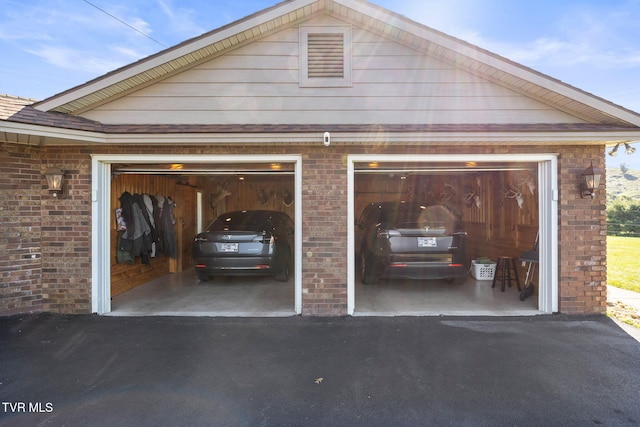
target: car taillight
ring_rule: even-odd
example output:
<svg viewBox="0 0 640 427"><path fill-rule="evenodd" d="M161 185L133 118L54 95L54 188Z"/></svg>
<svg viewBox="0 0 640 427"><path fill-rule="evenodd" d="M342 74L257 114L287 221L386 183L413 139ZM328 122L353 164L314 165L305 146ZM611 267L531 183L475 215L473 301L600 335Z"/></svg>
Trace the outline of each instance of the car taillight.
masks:
<svg viewBox="0 0 640 427"><path fill-rule="evenodd" d="M261 235L263 236L258 236L252 239L253 242L258 242L264 244L273 244L276 239L274 236L270 235Z"/></svg>
<svg viewBox="0 0 640 427"><path fill-rule="evenodd" d="M206 242L208 241L206 237L198 236L197 235L194 239L195 242L198 243Z"/></svg>

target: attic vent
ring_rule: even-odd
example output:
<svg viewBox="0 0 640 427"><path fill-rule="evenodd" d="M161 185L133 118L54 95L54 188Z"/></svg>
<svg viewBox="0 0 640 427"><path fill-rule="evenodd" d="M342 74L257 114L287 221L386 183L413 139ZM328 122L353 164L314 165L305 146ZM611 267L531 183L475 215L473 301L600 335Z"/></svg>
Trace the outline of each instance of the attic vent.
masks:
<svg viewBox="0 0 640 427"><path fill-rule="evenodd" d="M314 33L308 35L308 78L344 78L344 34L340 33Z"/></svg>
<svg viewBox="0 0 640 427"><path fill-rule="evenodd" d="M299 83L301 87L351 87L351 27L336 27L328 26L326 27L301 27L299 44L300 48L299 75Z"/></svg>

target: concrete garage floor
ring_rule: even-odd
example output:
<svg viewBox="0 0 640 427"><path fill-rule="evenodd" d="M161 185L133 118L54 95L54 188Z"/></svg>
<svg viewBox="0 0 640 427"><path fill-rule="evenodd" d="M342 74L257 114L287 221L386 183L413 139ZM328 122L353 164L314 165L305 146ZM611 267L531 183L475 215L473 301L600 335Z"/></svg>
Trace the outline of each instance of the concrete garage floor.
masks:
<svg viewBox="0 0 640 427"><path fill-rule="evenodd" d="M291 316L295 315L294 300L294 282L279 282L269 277L218 277L206 282L199 282L193 269L185 272L170 274L147 283L127 292L112 298L112 315L125 316L153 315L170 316L212 316L235 317L274 317Z"/></svg>
<svg viewBox="0 0 640 427"><path fill-rule="evenodd" d="M464 284L458 285L439 280L435 281L403 280L384 280L375 285L362 285L358 283L356 291L355 315L371 316L418 315L494 316L505 316L534 315L541 314L537 308L538 304L537 295L528 297L523 303L519 299L519 292L514 284L513 288L506 287L505 292L501 292L499 283L492 289L492 281L479 281L469 277Z"/></svg>
<svg viewBox="0 0 640 427"><path fill-rule="evenodd" d="M112 299L112 315L123 316L157 315L172 316L270 317L294 316L294 280L287 283L278 282L269 277L219 277L207 282L199 282L193 269L185 272L168 275L145 284ZM477 281L470 277L463 285L450 284L443 281L384 280L377 284L365 286L357 282L355 316L428 316L432 315L481 316L512 316L541 314L537 309L537 296L533 296L521 303L516 286L501 292L498 285L492 289L490 281Z"/></svg>

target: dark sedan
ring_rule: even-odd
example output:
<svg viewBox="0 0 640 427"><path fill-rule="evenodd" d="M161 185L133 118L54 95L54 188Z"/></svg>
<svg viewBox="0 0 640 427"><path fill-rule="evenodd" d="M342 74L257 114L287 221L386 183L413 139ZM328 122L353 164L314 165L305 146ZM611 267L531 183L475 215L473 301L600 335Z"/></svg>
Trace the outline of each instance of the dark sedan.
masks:
<svg viewBox="0 0 640 427"><path fill-rule="evenodd" d="M460 222L454 213L443 205L424 206L417 203L391 202L371 203L365 207L356 225L357 241L357 257L360 267L361 279L364 284L374 284L381 278L444 279L460 283L464 282L470 269L470 264L467 254L467 243L466 234L460 226Z"/></svg>
<svg viewBox="0 0 640 427"><path fill-rule="evenodd" d="M200 280L205 281L215 275L239 275L250 274L273 275L277 281L288 281L292 267L294 224L290 217L283 212L263 210L247 210L224 213L210 224L206 231L199 234L195 237L193 245L193 256L197 275Z"/></svg>

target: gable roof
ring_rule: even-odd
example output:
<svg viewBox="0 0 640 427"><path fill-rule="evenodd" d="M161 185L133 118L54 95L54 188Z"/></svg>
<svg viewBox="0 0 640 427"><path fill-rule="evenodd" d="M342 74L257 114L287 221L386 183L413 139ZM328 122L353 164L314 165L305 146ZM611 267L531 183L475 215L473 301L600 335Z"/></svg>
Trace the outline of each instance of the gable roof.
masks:
<svg viewBox="0 0 640 427"><path fill-rule="evenodd" d="M558 109L580 117L589 123L625 127L640 127L640 114L627 109L473 45L413 21L405 17L362 0L287 0L269 8L160 52L32 105L35 110L77 114L168 77L288 26L293 25L321 13L327 13L407 46Z"/></svg>

